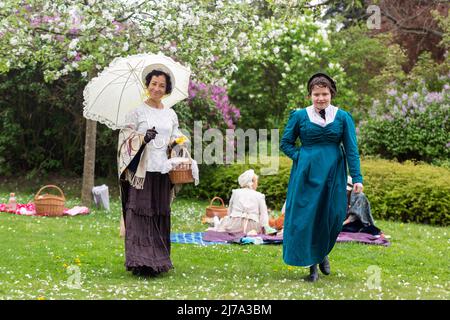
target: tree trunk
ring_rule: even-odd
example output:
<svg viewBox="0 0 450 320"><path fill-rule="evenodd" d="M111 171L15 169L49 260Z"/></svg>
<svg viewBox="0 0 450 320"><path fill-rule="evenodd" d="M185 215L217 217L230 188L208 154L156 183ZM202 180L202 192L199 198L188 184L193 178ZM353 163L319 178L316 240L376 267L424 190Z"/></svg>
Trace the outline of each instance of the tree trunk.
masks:
<svg viewBox="0 0 450 320"><path fill-rule="evenodd" d="M97 122L92 120L86 119L86 129L84 153L84 163L83 174L82 187L81 200L83 205L88 206L92 203L92 189L94 186L95 169L96 143L96 136Z"/></svg>

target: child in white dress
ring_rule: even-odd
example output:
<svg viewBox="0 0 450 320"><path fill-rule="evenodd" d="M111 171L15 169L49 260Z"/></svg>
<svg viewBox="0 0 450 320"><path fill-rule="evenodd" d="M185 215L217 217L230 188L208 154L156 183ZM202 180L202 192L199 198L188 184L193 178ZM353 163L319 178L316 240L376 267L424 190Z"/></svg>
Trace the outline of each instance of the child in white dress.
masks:
<svg viewBox="0 0 450 320"><path fill-rule="evenodd" d="M265 195L257 191L256 191L258 184L258 177L253 170L249 169L239 176L238 181L241 188L232 190L232 195L229 204L228 213L212 230L220 232L240 233L241 232L246 234L251 233L264 234L270 234L277 231L269 227L269 220L267 206L265 200Z"/></svg>

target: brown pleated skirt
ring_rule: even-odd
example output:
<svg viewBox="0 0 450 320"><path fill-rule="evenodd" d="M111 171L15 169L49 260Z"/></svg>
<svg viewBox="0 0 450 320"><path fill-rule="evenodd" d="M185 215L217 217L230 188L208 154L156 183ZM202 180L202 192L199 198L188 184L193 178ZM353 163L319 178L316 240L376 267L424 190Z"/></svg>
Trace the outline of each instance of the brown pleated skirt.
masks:
<svg viewBox="0 0 450 320"><path fill-rule="evenodd" d="M136 189L130 186L128 192L128 198L125 207L126 212L125 219L126 232L125 235L125 265L127 270L137 274L155 275L160 273L169 271L173 267L170 257L170 193L172 186L168 174L163 174L156 172L147 172L145 179L143 190Z"/></svg>

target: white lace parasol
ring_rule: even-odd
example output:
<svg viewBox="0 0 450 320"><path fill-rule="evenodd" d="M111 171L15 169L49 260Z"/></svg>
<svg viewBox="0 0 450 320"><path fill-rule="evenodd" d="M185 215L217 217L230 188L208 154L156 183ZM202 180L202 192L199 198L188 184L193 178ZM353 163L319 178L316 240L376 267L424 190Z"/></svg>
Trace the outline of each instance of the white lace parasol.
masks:
<svg viewBox="0 0 450 320"><path fill-rule="evenodd" d="M162 54L139 54L126 57L122 57L114 59L109 66L87 84L84 90L84 103L83 114L85 118L101 122L114 130L123 127L126 114L141 104L146 99L145 90L145 77L151 70L159 70L168 73L171 78L172 86L172 93L161 100L164 107L169 108L188 97L188 92L189 78L191 73L190 69L185 67L172 59Z"/></svg>

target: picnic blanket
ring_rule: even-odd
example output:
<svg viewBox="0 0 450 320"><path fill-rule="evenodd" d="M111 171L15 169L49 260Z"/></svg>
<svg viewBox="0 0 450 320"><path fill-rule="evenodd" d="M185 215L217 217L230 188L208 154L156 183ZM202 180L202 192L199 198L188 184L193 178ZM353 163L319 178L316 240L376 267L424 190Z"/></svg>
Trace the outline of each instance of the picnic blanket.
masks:
<svg viewBox="0 0 450 320"><path fill-rule="evenodd" d="M202 245L217 244L229 244L233 243L244 244L254 243L259 244L282 244L283 240L282 235L274 236L260 234L254 237L248 237L243 233L233 233L210 231L205 232L187 233L171 233L171 242L176 243L193 243ZM390 242L383 236L374 236L370 234L362 233L341 232L338 237L337 242L353 242L376 245L386 246L390 246ZM255 242L247 241L250 238L261 238L262 242Z"/></svg>
<svg viewBox="0 0 450 320"><path fill-rule="evenodd" d="M195 232L191 233L171 233L170 237L171 243L192 244L204 245L223 244L227 244L227 242L223 241L207 241L203 239L203 232Z"/></svg>
<svg viewBox="0 0 450 320"><path fill-rule="evenodd" d="M283 236L272 236L263 234L259 234L251 237L247 237L245 233L232 233L212 231L208 231L203 234L203 240L206 241L225 242L238 243L245 244L252 243L249 238L261 239L261 242L256 242L256 244L282 244Z"/></svg>
<svg viewBox="0 0 450 320"><path fill-rule="evenodd" d="M3 203L0 203L0 212L4 212L13 214L22 215L37 215L35 208L35 204L34 203L22 204L17 204L16 210L15 211L11 211L7 209L7 204ZM82 206L76 206L70 209L65 207L64 211L64 215L74 216L75 215L84 215L89 213L89 208Z"/></svg>
<svg viewBox="0 0 450 320"><path fill-rule="evenodd" d="M340 232L339 236L338 234L337 242L357 242L365 244L370 244L386 246L390 246L390 243L388 239L386 239L384 235L374 235L366 233L358 232Z"/></svg>

